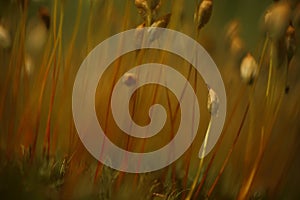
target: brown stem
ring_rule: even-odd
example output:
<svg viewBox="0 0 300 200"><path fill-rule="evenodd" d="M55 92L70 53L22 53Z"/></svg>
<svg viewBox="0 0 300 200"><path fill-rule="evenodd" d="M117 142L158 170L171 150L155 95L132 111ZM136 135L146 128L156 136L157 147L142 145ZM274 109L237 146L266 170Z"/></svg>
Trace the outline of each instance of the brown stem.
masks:
<svg viewBox="0 0 300 200"><path fill-rule="evenodd" d="M210 197L219 180L225 169L225 167L226 167L230 157L231 157L233 150L236 145L242 129L248 112L249 110L249 102L246 108L246 110L243 116L242 121L235 137L232 145L227 155L219 172L214 182L210 188L207 194L207 197Z"/></svg>
<svg viewBox="0 0 300 200"><path fill-rule="evenodd" d="M69 46L66 57L65 64L66 69L64 75L64 79L67 83L69 79L69 77L70 71L71 61L73 54L74 47L77 36L79 30L80 20L82 12L82 0L79 0L76 14L75 26L73 31L72 34Z"/></svg>
<svg viewBox="0 0 300 200"><path fill-rule="evenodd" d="M107 109L106 114L105 123L104 132L107 133L109 113L110 104L112 96L113 88L117 80L117 75L120 69L121 64L122 60L122 58L119 58L117 61L116 68L114 72L113 81L111 87L109 96ZM98 163L94 176L94 183L96 183L98 177L102 172L102 168L103 166L101 162L98 162ZM127 2L125 10L125 18L123 23L123 27L125 27L127 23L129 15L130 9L130 4ZM100 155L101 158L105 141L103 141L102 144L102 149ZM122 180L123 175L119 176ZM119 179L120 181L120 178Z"/></svg>
<svg viewBox="0 0 300 200"><path fill-rule="evenodd" d="M41 89L38 100L38 108L37 112L35 130L34 135L34 139L32 147L32 159L34 158L38 136L39 128L41 119L41 111L46 84L51 67L52 64L54 60L59 42L60 37L57 37L52 51L50 57L46 66L46 70L41 84ZM62 32L62 25L63 13L62 11L61 18L59 32Z"/></svg>
<svg viewBox="0 0 300 200"><path fill-rule="evenodd" d="M218 152L224 137L225 137L228 128L230 123L226 123L223 130L223 135L222 133L217 144L216 145L215 149L212 156L204 173L203 177L200 182L198 186L197 190L195 194L195 197L198 197L201 190L203 186L208 175L208 173L211 167L217 153ZM234 104L233 110L232 111L228 118L228 122L231 122L239 104L241 98L244 93L243 92L243 87L241 87L241 88L238 94L239 94Z"/></svg>
<svg viewBox="0 0 300 200"><path fill-rule="evenodd" d="M266 134L264 134L264 125L262 128L262 135L260 144L260 149L255 161L252 169L248 177L242 186L239 192L237 199L241 199L242 200L246 198L252 185L254 179L257 173L263 158L264 153L267 145L269 141L270 135L271 133L277 118L280 109L284 94L281 94L281 95L275 109L274 115L271 119L270 125L266 132ZM264 141L263 140L264 135L266 135Z"/></svg>
<svg viewBox="0 0 300 200"><path fill-rule="evenodd" d="M58 79L60 70L59 70L57 65L62 64L60 63L61 53L61 44L62 32L60 32L58 33L59 37L58 57L58 59L57 60L55 56L54 59L53 65L52 82L52 88L51 93L50 102L47 119L46 126L46 131L44 141L43 153L47 155L46 156L47 161L48 161L50 152L50 135L51 129L50 131L51 123L51 119L55 97ZM54 7L54 12L53 17L54 15L53 26L53 38L55 42L57 38L55 30L56 30L56 16L57 4L57 0L55 0ZM60 26L62 26L62 19L60 19ZM62 15L62 9L61 11L61 17ZM60 31L62 31L61 29L60 27Z"/></svg>

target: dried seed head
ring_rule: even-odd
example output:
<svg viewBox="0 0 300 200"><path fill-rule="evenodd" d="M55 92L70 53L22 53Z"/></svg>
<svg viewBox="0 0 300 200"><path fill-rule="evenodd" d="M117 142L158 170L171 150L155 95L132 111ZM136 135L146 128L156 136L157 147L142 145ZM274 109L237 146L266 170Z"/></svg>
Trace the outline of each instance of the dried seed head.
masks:
<svg viewBox="0 0 300 200"><path fill-rule="evenodd" d="M135 0L135 4L138 9L149 9L148 5L147 0Z"/></svg>
<svg viewBox="0 0 300 200"><path fill-rule="evenodd" d="M135 0L135 4L138 9L138 12L144 20L145 20L147 16L150 11L150 10L148 6L147 0Z"/></svg>
<svg viewBox="0 0 300 200"><path fill-rule="evenodd" d="M143 23L139 25L136 27L136 30L140 30L145 27L145 23Z"/></svg>
<svg viewBox="0 0 300 200"><path fill-rule="evenodd" d="M149 10L154 10L159 8L160 4L160 0L135 0L135 4L138 9L141 9L146 11Z"/></svg>
<svg viewBox="0 0 300 200"><path fill-rule="evenodd" d="M233 40L232 39L240 36L240 22L238 20L234 20L232 21L228 24L228 25L226 29L225 37L227 41Z"/></svg>
<svg viewBox="0 0 300 200"><path fill-rule="evenodd" d="M26 53L34 57L40 55L40 54L44 48L46 42L48 38L49 32L47 28L44 23L38 20L34 19L31 19L27 28L26 38L25 41Z"/></svg>
<svg viewBox="0 0 300 200"><path fill-rule="evenodd" d="M36 56L40 56L40 54L43 50L49 34L50 21L50 17L48 8L44 7L40 7L38 11L37 16L31 19L30 20L26 28L27 29L26 33L25 44L26 50L26 54L30 55L34 61Z"/></svg>
<svg viewBox="0 0 300 200"><path fill-rule="evenodd" d="M140 14L143 19L147 21L147 26L151 26L149 25L151 24L153 19L156 14L156 10L160 7L160 0L135 0L135 4L138 9L138 13Z"/></svg>
<svg viewBox="0 0 300 200"><path fill-rule="evenodd" d="M247 83L248 84L252 84L252 83L254 79L257 75L258 71L258 66L254 58L253 57L249 52L244 58L242 61L240 68L240 73L243 81Z"/></svg>
<svg viewBox="0 0 300 200"><path fill-rule="evenodd" d="M225 42L226 46L229 50L230 54L235 61L240 61L243 55L245 55L245 48L244 43L240 36L240 22L237 20L233 20L226 26L225 33Z"/></svg>
<svg viewBox="0 0 300 200"><path fill-rule="evenodd" d="M294 54L296 49L296 43L295 32L295 28L291 25L290 25L287 30L286 33L285 42L287 53L288 61L290 61Z"/></svg>
<svg viewBox="0 0 300 200"><path fill-rule="evenodd" d="M218 112L219 105L219 101L218 97L216 93L213 89L209 88L208 99L207 106L208 110L211 114L212 115L216 115Z"/></svg>
<svg viewBox="0 0 300 200"><path fill-rule="evenodd" d="M291 13L290 7L288 3L282 2L284 3L278 2L280 3L275 3L266 13L264 17L265 30L273 40L278 40L283 37L288 26L290 21Z"/></svg>
<svg viewBox="0 0 300 200"><path fill-rule="evenodd" d="M0 46L5 49L5 48L9 48L11 45L11 37L7 29L5 29L0 23Z"/></svg>
<svg viewBox="0 0 300 200"><path fill-rule="evenodd" d="M130 72L126 73L123 75L123 80L122 78L123 83L129 87L135 85L137 81L137 79L136 74L132 73L128 73Z"/></svg>
<svg viewBox="0 0 300 200"><path fill-rule="evenodd" d="M168 14L160 18L151 25L148 31L149 31L150 35L150 41L153 41L158 37L157 32L155 28L159 27L162 28L166 28L170 20L170 18L171 14Z"/></svg>
<svg viewBox="0 0 300 200"><path fill-rule="evenodd" d="M47 8L43 6L39 8L38 15L40 18L44 23L48 30L50 27L50 16L48 8Z"/></svg>
<svg viewBox="0 0 300 200"><path fill-rule="evenodd" d="M169 23L171 15L170 13L160 18L151 24L151 27L157 27L166 28Z"/></svg>
<svg viewBox="0 0 300 200"><path fill-rule="evenodd" d="M245 56L245 48L244 43L242 39L239 37L238 36L234 37L231 41L230 46L230 53L232 56L238 60L240 60L241 59L244 54Z"/></svg>
<svg viewBox="0 0 300 200"><path fill-rule="evenodd" d="M212 12L213 7L213 3L212 0L203 0L198 6L196 11L194 15L194 19L197 24L197 28L200 30L202 28L207 24L210 19Z"/></svg>
<svg viewBox="0 0 300 200"><path fill-rule="evenodd" d="M153 10L158 9L160 5L161 1L159 0L148 0L148 4L150 9Z"/></svg>

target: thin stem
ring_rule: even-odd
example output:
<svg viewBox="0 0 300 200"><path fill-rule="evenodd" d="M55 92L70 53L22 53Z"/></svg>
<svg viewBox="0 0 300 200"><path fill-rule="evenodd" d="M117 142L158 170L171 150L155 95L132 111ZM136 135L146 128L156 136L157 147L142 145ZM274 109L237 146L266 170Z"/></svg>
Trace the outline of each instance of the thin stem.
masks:
<svg viewBox="0 0 300 200"><path fill-rule="evenodd" d="M202 156L201 156L202 158L200 160L199 165L197 169L196 175L194 179L190 190L185 200L189 200L191 199L195 189L200 176L203 165L204 158L206 146L207 146L208 135L207 135L209 132L211 125L211 120L210 120L207 131L205 136L203 152L202 151Z"/></svg>
<svg viewBox="0 0 300 200"><path fill-rule="evenodd" d="M266 130L266 134L264 134L265 132L265 126L262 126L262 128L261 132L262 132L260 145L260 149L257 157L254 163L254 165L248 177L245 182L242 186L238 195L238 199L242 200L246 198L248 194L254 179L257 173L263 157L265 150L270 138L270 135L271 133L277 118L281 105L284 95L283 91L282 94L281 94L277 104L276 105L275 111L273 116L275 116L270 119L271 120L269 125L270 125L268 129Z"/></svg>
<svg viewBox="0 0 300 200"><path fill-rule="evenodd" d="M197 190L195 194L195 197L198 197L200 191L203 186L209 171L216 156L217 152L218 152L224 137L225 137L226 134L230 123L226 123L223 130L223 135L222 133L216 145L216 146L212 156L205 171L202 179L198 186ZM231 122L239 104L241 102L241 98L245 92L243 92L244 90L242 86L241 88L238 94L239 94L235 101L233 109L231 113L228 118L228 122Z"/></svg>
<svg viewBox="0 0 300 200"><path fill-rule="evenodd" d="M273 58L272 60L273 56L273 44L271 45L270 56L270 64L269 68L268 79L266 93L266 97L268 97L270 92L270 88L272 76L273 64Z"/></svg>
<svg viewBox="0 0 300 200"><path fill-rule="evenodd" d="M48 77L49 71L50 73L51 66L54 60L59 42L60 37L57 37L52 51L50 57L46 66L46 71L43 78L41 85L41 89L40 94L38 100L38 107L36 119L36 125L35 130L34 139L32 147L32 160L35 154L36 146L38 135L41 117L41 111L43 99L45 91L46 84ZM61 34L62 30L62 26L63 12L61 14L61 18L60 22L59 31ZM62 7L61 9L63 9Z"/></svg>
<svg viewBox="0 0 300 200"><path fill-rule="evenodd" d="M93 24L93 11L94 1L92 0L90 2L89 15L88 20L87 35L87 54L91 49L91 41L92 39L91 28Z"/></svg>
<svg viewBox="0 0 300 200"><path fill-rule="evenodd" d="M114 71L113 79L111 87L109 91L110 91L108 102L107 111L106 110L105 124L104 131L107 135L108 122L109 114L110 114L109 110L110 106L109 107L111 100L112 96L113 88L117 80L117 74L119 73L122 61L122 57L120 57L117 61L116 65L116 69ZM103 166L101 162L98 162L98 163L94 176L94 183L96 183L98 177L102 172L102 168ZM127 2L125 10L125 18L123 22L123 27L125 27L127 23L129 15L130 9L130 5L127 0ZM105 139L102 143L100 158L103 156L102 154L105 142ZM122 172L119 177L119 184L123 177ZM121 46L123 45L122 43Z"/></svg>
<svg viewBox="0 0 300 200"><path fill-rule="evenodd" d="M189 152L188 150L186 165L185 173L184 188L186 187L187 179L189 173L190 161L192 154L192 148L190 148ZM193 103L193 110L192 121L194 124L195 108L195 107L197 99L197 70L194 70L194 88L196 96ZM193 189L189 190L189 195L192 194L194 189L195 189L196 184L195 180L197 179L195 178L193 183L192 188ZM204 150L206 149L207 139L208 138L206 135L204 142ZM209 122L208 129L209 130L211 125ZM200 170L202 169L202 165L200 167L199 165L198 171L200 168ZM202 164L204 159L202 159L201 158L200 164L202 161ZM205 156L203 154L202 158ZM199 178L198 176L197 181ZM205 153L205 151L202 152ZM199 175L200 177L200 172ZM193 129L192 131L194 131ZM208 132L207 133L208 135Z"/></svg>
<svg viewBox="0 0 300 200"><path fill-rule="evenodd" d="M72 55L73 57L73 53L75 42L79 29L80 22L82 11L82 0L78 0L78 5L76 15L75 26L73 30L69 46L66 57L65 64L66 70L64 74L65 75L64 79L67 83L69 79L69 77L70 70Z"/></svg>
<svg viewBox="0 0 300 200"><path fill-rule="evenodd" d="M219 172L217 177L212 185L209 190L207 194L207 197L210 197L218 182L226 167L230 157L231 157L233 150L234 149L236 145L242 129L247 115L249 110L249 102L246 108L246 110L242 119L242 121L236 135L233 143L227 155Z"/></svg>
<svg viewBox="0 0 300 200"><path fill-rule="evenodd" d="M59 41L58 53L58 57L57 61L55 56L54 61L53 67L52 82L52 88L51 93L50 102L47 119L46 126L46 131L44 141L44 154L46 154L46 158L48 162L50 151L50 134L51 130L50 130L52 114L54 103L56 91L57 83L59 75L60 70L59 70L57 65L62 64L60 63L61 53L61 49L62 27L63 20L62 17L63 16L62 13L63 11L61 9L60 16L60 29L59 27L60 32L58 33ZM56 20L57 0L55 0L54 7L54 14L53 29L56 30ZM56 32L53 32L53 36L54 42L56 39Z"/></svg>
<svg viewBox="0 0 300 200"><path fill-rule="evenodd" d="M289 69L290 61L292 60L288 60L286 69L285 74L286 72L285 81L285 93L288 93L289 91L289 86L288 79L289 73Z"/></svg>

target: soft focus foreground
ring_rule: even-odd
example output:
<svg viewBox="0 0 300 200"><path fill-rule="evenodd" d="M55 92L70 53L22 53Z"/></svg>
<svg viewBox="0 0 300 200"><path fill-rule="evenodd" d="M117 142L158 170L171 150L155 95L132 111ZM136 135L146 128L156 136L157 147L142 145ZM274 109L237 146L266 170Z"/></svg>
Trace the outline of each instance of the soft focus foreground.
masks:
<svg viewBox="0 0 300 200"><path fill-rule="evenodd" d="M201 1L141 0L51 0L0 0L0 7L0 178L0 193L3 199L21 198L26 199L191 199L299 199L298 185L300 180L300 161L297 155L300 151L299 123L300 59L299 49L300 31L300 3L296 0L266 1L252 0L240 1L236 0L220 1L205 0ZM100 81L95 96L97 117L101 126L110 140L121 148L135 152L147 152L156 150L167 144L174 136L180 122L180 111L175 95L166 88L155 85L148 85L140 88L132 97L128 108L134 121L141 126L149 123L148 111L151 105L158 103L164 106L167 112L167 120L165 126L160 133L150 139L140 139L128 136L119 129L113 119L110 104L113 85L125 74L123 83L130 87L138 78L137 74L126 73L129 69L144 63L160 63L173 67L188 79L198 97L201 113L199 129L194 143L183 156L170 166L155 172L143 174L131 174L119 172L102 165L88 153L77 135L72 116L72 90L75 76L83 60L96 45L113 35L128 29L137 29L147 26L169 28L186 34L199 42L210 54L218 66L225 84L227 96L227 113L226 122L221 137L213 150L203 159L198 159L198 152L209 126L210 114L215 114L217 107L214 96L214 92L210 90L201 77L185 60L173 54L158 50L142 50L128 53L113 62Z"/></svg>

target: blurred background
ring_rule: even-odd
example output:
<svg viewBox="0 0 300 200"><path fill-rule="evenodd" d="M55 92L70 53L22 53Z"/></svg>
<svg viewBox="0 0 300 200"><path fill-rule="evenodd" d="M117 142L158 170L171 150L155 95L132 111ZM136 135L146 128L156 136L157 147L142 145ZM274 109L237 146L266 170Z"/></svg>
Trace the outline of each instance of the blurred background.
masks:
<svg viewBox="0 0 300 200"><path fill-rule="evenodd" d="M0 192L4 199L213 199L299 199L300 165L299 153L300 153L299 97L300 56L299 52L300 28L300 3L296 0L265 1L253 0L191 1L175 0L0 0ZM222 135L215 147L202 161L198 157L198 152L208 128L210 116L208 89L201 76L183 59L173 54L157 50L141 50L124 55L111 64L99 82L96 95L96 110L98 119L111 141L124 149L137 152L146 152L161 148L173 138L180 121L180 108L178 112L178 101L172 92L161 86L149 85L141 88L133 95L129 107L133 120L141 126L149 123L148 108L155 103L163 104L168 114L168 119L162 131L153 138L143 140L128 136L119 129L114 121L110 108L112 87L128 70L140 64L152 62L165 64L173 67L188 79L198 97L201 113L201 119L196 140L183 156L170 166L154 172L142 174L131 174L120 172L104 166L89 154L78 137L72 115L72 89L76 74L81 64L90 51L100 43L111 36L126 30L141 28L147 26L169 28L184 33L200 43L207 50L219 69L225 85L227 97L227 116ZM136 79L135 74L126 74L131 78Z"/></svg>

